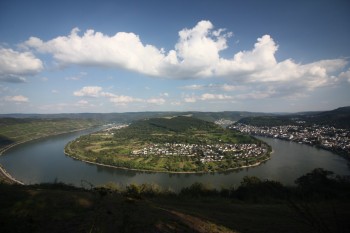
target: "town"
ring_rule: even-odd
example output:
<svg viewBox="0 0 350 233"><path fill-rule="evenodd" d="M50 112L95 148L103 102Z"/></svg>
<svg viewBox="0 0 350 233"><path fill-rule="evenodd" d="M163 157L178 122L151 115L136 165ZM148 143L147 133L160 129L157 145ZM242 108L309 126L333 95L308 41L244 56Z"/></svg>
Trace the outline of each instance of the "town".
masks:
<svg viewBox="0 0 350 233"><path fill-rule="evenodd" d="M349 159L350 157L350 131L345 129L339 129L329 126L321 126L315 124L311 126L305 126L304 123L306 122L295 122L299 125L285 125L281 126L269 127L264 126L260 127L238 123L228 127L228 128L253 135L269 137L292 141L299 143L315 146L335 152L339 154L344 155Z"/></svg>
<svg viewBox="0 0 350 233"><path fill-rule="evenodd" d="M129 124L108 124L104 126L108 127L102 131L108 132L112 132L110 131L121 129L129 126Z"/></svg>
<svg viewBox="0 0 350 233"><path fill-rule="evenodd" d="M221 161L224 159L232 158L237 159L251 158L255 157L255 158L267 155L268 149L266 145L259 146L256 144L220 144L206 145L178 143L165 143L163 144L151 144L139 150L135 150L131 152L131 156L142 156L155 155L160 157L177 156L200 157L200 161L203 163L215 161Z"/></svg>

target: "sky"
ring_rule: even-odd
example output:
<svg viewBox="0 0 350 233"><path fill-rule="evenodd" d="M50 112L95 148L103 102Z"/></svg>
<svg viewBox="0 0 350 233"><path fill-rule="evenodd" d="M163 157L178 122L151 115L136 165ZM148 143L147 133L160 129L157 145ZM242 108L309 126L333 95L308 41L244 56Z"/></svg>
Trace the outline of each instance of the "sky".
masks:
<svg viewBox="0 0 350 233"><path fill-rule="evenodd" d="M328 110L350 105L350 0L297 0L293 1L253 0L219 0L133 1L78 0L74 1L0 0L0 114L13 113L53 113L171 111L241 111L264 112L292 112Z"/></svg>

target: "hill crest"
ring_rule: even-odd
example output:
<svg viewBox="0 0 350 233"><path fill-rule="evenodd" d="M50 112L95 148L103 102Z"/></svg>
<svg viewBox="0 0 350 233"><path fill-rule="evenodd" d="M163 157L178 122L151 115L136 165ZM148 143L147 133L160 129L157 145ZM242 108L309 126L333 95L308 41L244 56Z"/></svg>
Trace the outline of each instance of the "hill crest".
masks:
<svg viewBox="0 0 350 233"><path fill-rule="evenodd" d="M128 127L133 128L139 128L141 127L158 131L169 131L177 133L181 133L185 132L189 130L218 130L221 128L214 124L214 123L187 116L175 116L173 117L151 118L134 122Z"/></svg>

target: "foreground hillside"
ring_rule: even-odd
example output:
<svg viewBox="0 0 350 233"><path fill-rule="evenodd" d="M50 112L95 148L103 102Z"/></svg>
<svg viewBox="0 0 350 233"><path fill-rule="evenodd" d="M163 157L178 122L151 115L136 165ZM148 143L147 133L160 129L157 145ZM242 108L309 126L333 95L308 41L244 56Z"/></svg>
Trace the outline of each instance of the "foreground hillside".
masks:
<svg viewBox="0 0 350 233"><path fill-rule="evenodd" d="M159 118L154 118L138 121L133 123L127 127L102 131L78 138L66 146L65 153L75 158L82 160L96 163L131 169L135 169L170 172L197 172L220 171L254 165L269 158L270 149L267 145L256 139L250 136L224 129L211 122L205 121L190 117L181 116L177 117Z"/></svg>
<svg viewBox="0 0 350 233"><path fill-rule="evenodd" d="M238 188L224 188L220 190L211 189L201 184L196 183L177 194L162 189L156 185L138 185L132 184L124 188L114 184L109 184L103 187L84 189L58 183L26 186L0 184L0 232L89 232L94 233L123 232L199 232L228 232L247 233L274 232L295 233L317 233L343 233L348 232L350 225L348 220L350 216L350 181L344 177L335 177L329 172L321 169L317 169L296 180L297 187L286 187L275 181L262 181L255 177L245 177Z"/></svg>

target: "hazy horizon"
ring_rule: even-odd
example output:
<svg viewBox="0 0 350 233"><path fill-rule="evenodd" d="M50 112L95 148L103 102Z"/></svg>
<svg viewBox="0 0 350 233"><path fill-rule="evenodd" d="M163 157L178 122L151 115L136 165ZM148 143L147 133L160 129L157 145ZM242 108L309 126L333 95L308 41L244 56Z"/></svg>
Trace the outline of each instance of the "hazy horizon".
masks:
<svg viewBox="0 0 350 233"><path fill-rule="evenodd" d="M343 107L339 107L332 109L327 109L315 111L305 110L306 111L290 112L283 112L279 111L271 112L267 112L247 111L236 110L220 111L190 111L192 110L184 111L170 111L172 110L166 111L139 111L119 112L67 112L47 113L37 113L33 112L29 113L15 113L17 112L9 113L0 113L0 115L21 115L19 114L28 115L32 115L30 114L37 115L50 115L71 114L117 114L132 113L153 112L165 112L163 113L170 112L178 113L197 112L204 112L202 113L211 112L218 112L216 113L225 112L249 112L254 113L254 112L258 113L285 114L301 113L306 112L322 112L335 110L339 108L348 107L350 107L350 106L341 106Z"/></svg>

